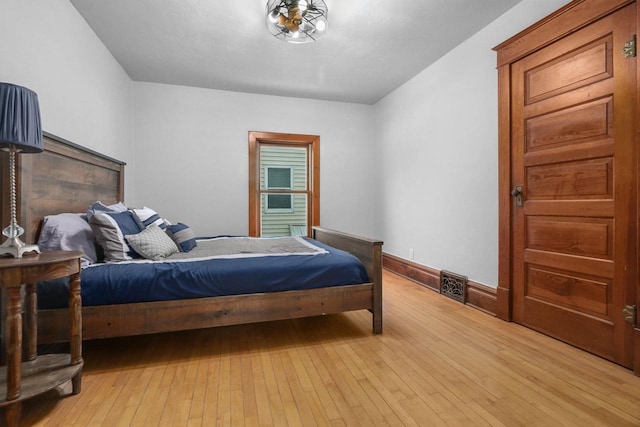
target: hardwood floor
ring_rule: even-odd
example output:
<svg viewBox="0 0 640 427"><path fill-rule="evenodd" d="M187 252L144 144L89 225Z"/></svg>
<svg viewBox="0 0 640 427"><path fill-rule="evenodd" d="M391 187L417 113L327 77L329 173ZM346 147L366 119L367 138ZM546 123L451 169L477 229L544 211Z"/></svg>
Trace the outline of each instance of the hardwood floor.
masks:
<svg viewBox="0 0 640 427"><path fill-rule="evenodd" d="M313 318L88 342L84 342L85 367L81 394L61 398L55 393L24 403L21 425L54 426L157 426L269 425L278 426L380 426L501 426L640 426L640 379L626 369L515 324L500 320L384 271L384 334L371 335L371 316L367 311Z"/></svg>

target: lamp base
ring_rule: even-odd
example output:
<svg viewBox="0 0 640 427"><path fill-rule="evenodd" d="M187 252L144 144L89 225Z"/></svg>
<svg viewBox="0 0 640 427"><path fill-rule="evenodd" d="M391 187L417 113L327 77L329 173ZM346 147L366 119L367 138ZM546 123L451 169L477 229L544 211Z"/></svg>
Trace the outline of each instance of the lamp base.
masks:
<svg viewBox="0 0 640 427"><path fill-rule="evenodd" d="M21 258L24 253L34 252L38 254L41 252L39 248L36 244L28 245L24 244L17 236L13 238L8 238L0 247L0 256L9 255L13 256L15 258Z"/></svg>

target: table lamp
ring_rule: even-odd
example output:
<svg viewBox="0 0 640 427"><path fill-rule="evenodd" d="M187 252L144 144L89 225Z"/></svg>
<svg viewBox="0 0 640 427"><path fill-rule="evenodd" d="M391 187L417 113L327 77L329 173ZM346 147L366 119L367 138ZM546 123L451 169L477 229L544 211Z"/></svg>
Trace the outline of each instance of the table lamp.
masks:
<svg viewBox="0 0 640 427"><path fill-rule="evenodd" d="M16 258L21 258L23 253L30 252L41 253L37 245L27 245L18 238L25 232L23 228L18 225L16 219L16 171L15 166L17 153L38 153L43 151L43 146L40 116L37 94L27 88L7 83L0 82L0 150L9 152L10 202L10 224L1 233L8 238L0 247L0 256L11 255Z"/></svg>

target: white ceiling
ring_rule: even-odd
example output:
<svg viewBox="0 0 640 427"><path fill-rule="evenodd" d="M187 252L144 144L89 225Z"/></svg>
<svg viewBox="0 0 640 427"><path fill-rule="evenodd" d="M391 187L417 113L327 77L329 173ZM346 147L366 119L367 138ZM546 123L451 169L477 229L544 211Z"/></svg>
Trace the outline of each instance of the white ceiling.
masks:
<svg viewBox="0 0 640 427"><path fill-rule="evenodd" d="M291 45L268 34L265 22L265 0L70 0L133 80L244 92L368 104L373 104L404 83L521 0L326 0L329 10L329 31L315 43Z"/></svg>

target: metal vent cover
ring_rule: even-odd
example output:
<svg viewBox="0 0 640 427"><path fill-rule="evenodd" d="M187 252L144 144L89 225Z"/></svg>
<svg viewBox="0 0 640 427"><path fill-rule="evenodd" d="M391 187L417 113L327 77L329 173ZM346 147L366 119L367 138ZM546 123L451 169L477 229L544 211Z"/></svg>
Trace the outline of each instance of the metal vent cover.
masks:
<svg viewBox="0 0 640 427"><path fill-rule="evenodd" d="M440 293L448 297L463 303L466 303L466 289L468 278L465 276L443 270L440 273Z"/></svg>

